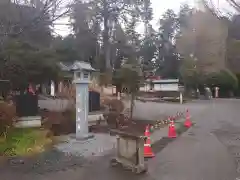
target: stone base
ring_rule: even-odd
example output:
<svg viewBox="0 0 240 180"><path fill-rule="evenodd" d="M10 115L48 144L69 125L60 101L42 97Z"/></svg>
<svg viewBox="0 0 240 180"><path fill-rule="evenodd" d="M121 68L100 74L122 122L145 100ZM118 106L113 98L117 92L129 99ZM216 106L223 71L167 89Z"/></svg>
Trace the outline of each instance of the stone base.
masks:
<svg viewBox="0 0 240 180"><path fill-rule="evenodd" d="M94 125L96 125L99 120L102 120L100 121L102 125L102 123L106 124L106 121L104 120L103 113L101 112L97 112L93 113L89 113L88 116L88 124L89 126Z"/></svg>
<svg viewBox="0 0 240 180"><path fill-rule="evenodd" d="M13 125L18 128L22 128L41 127L41 117L39 116L29 116L27 117L22 117L18 118L17 122Z"/></svg>
<svg viewBox="0 0 240 180"><path fill-rule="evenodd" d="M83 141L88 140L94 138L94 135L92 134L87 134L83 136L77 136L76 134L71 137L79 141Z"/></svg>
<svg viewBox="0 0 240 180"><path fill-rule="evenodd" d="M121 165L123 168L131 170L132 172L138 174L142 173L146 173L147 171L147 167L145 163L143 164L145 165L140 165L140 164L138 165L129 163L129 161L127 161L123 158L119 159L121 158L113 158L112 160L111 158L110 165L114 167L118 165Z"/></svg>

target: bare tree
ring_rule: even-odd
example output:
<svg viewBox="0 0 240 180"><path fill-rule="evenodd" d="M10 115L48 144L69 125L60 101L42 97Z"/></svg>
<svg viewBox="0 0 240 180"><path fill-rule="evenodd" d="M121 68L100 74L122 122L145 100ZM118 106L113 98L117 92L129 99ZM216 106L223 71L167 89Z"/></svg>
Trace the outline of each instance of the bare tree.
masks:
<svg viewBox="0 0 240 180"><path fill-rule="evenodd" d="M225 0L238 12L240 12L240 4L239 0L238 1L237 3L237 0Z"/></svg>
<svg viewBox="0 0 240 180"><path fill-rule="evenodd" d="M191 53L195 57L197 68L203 72L209 73L220 70L220 69L224 68L225 64L226 44L228 33L228 27L226 23L222 20L213 15L208 11L204 12L198 11L190 16L188 21L188 25L184 28L182 28L181 36L177 37L176 43L178 51L185 57L183 58L188 58Z"/></svg>
<svg viewBox="0 0 240 180"><path fill-rule="evenodd" d="M2 46L6 40L10 37L17 37L24 33L24 31L36 28L40 25L46 26L50 27L54 25L55 21L63 17L68 15L69 11L69 4L71 3L66 3L62 0L1 0L0 5L0 42Z"/></svg>
<svg viewBox="0 0 240 180"><path fill-rule="evenodd" d="M113 38L114 30L114 29L119 27L121 25L127 22L133 14L134 14L136 18L139 17L141 10L140 8L144 1L140 0L90 0L83 3L88 5L87 6L89 11L88 14L92 16L90 17L95 20L101 28L102 34L101 32L102 44L102 53L104 57L104 63L105 67L102 69L112 71L113 63L112 59L111 58L111 46L112 46L111 42ZM82 3L83 4L81 0L76 0L74 5L75 11L78 11L77 6L82 6Z"/></svg>
<svg viewBox="0 0 240 180"><path fill-rule="evenodd" d="M213 14L219 17L222 16L223 12L219 7L217 7L213 0L200 0L200 2L204 5L206 9L210 10ZM221 3L226 3L231 7L238 13L240 13L240 1L238 0L221 0ZM229 14L227 15L232 16L232 13L228 12L224 12L224 14ZM218 2L219 4L219 1Z"/></svg>

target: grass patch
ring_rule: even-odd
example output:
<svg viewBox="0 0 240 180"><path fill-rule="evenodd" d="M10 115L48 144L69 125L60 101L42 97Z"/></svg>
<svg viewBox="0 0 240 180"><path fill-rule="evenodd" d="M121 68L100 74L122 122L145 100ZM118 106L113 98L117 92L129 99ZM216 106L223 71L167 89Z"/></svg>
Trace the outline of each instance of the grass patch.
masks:
<svg viewBox="0 0 240 180"><path fill-rule="evenodd" d="M185 127L184 122L175 122L175 125L177 134L181 134L188 130L190 128ZM193 126L197 123L192 122L192 126Z"/></svg>
<svg viewBox="0 0 240 180"><path fill-rule="evenodd" d="M42 152L45 150L46 146L51 144L52 142L51 138L47 136L47 131L36 129L29 128L25 128L23 129L11 129L8 133L6 137L0 137L0 155L5 156L22 156L31 155Z"/></svg>
<svg viewBox="0 0 240 180"><path fill-rule="evenodd" d="M188 128L185 127L183 122L176 122L175 125L177 134L181 134L187 130Z"/></svg>

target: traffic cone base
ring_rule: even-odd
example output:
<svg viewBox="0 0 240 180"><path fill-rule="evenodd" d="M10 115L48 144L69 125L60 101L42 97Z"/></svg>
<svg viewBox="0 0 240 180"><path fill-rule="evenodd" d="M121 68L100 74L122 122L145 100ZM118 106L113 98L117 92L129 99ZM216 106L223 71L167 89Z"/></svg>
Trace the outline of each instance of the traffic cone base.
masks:
<svg viewBox="0 0 240 180"><path fill-rule="evenodd" d="M185 122L184 126L185 124L185 127L189 128L193 125L192 124L191 122Z"/></svg>
<svg viewBox="0 0 240 180"><path fill-rule="evenodd" d="M152 151L151 145L146 143L145 145L144 143L144 157L148 158L155 157L155 155Z"/></svg>
<svg viewBox="0 0 240 180"><path fill-rule="evenodd" d="M190 120L186 120L184 124L186 126L184 127L190 128L192 124Z"/></svg>
<svg viewBox="0 0 240 180"><path fill-rule="evenodd" d="M150 158L155 157L155 154L152 152L151 145L149 145L145 144L144 147L144 157L146 158Z"/></svg>
<svg viewBox="0 0 240 180"><path fill-rule="evenodd" d="M146 153L144 154L144 158L151 158L155 157L155 153L154 155L153 152L148 154Z"/></svg>

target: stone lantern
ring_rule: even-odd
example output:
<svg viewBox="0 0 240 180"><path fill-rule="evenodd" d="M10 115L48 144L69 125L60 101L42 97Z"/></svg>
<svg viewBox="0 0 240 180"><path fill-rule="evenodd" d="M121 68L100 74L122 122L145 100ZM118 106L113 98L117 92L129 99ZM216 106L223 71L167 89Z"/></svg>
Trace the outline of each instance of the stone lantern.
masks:
<svg viewBox="0 0 240 180"><path fill-rule="evenodd" d="M71 71L73 71L73 83L75 83L76 89L76 138L82 140L87 139L93 137L93 135L90 135L88 129L88 115L89 109L88 111L89 105L89 95L88 86L90 82L91 74L92 71L95 71L88 62L76 61L71 67Z"/></svg>

